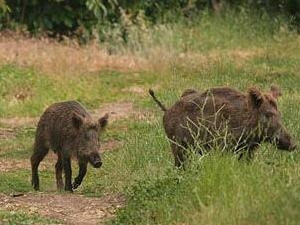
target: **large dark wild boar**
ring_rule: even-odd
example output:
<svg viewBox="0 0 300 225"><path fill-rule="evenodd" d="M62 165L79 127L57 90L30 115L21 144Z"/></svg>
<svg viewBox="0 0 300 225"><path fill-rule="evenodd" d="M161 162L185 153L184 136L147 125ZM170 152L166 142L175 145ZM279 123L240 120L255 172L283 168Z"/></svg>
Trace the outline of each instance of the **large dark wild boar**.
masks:
<svg viewBox="0 0 300 225"><path fill-rule="evenodd" d="M247 152L247 158L252 158L255 150L261 142L268 142L275 143L277 148L290 151L294 150L296 145L284 126L283 126L280 114L277 108L277 99L281 94L279 88L272 86L271 91L267 93L263 93L255 87L249 89L247 94L242 93L234 89L227 87L212 88L202 93L192 89L188 89L184 91L180 99L172 106L168 110L155 96L153 90L149 89L149 93L164 112L163 123L166 134L170 141L171 148L175 159L175 166L180 167L186 158L185 153L187 147L191 147L200 146L204 149L208 150L216 146L241 153L240 157Z"/></svg>
<svg viewBox="0 0 300 225"><path fill-rule="evenodd" d="M97 168L101 167L102 163L99 152L100 147L99 140L99 132L107 125L108 117L108 113L97 121L93 121L90 115L78 101L67 101L65 102L55 103L48 107L41 117L38 123L35 140L33 153L31 157L32 177L32 184L35 190L39 190L38 166L51 148L57 155L59 157L55 166L56 174L57 188L62 190L63 186L62 171L64 171L65 177L65 191L71 191L77 188L81 183L87 171L87 162L91 163L93 167ZM79 173L72 184L71 156L78 158Z"/></svg>

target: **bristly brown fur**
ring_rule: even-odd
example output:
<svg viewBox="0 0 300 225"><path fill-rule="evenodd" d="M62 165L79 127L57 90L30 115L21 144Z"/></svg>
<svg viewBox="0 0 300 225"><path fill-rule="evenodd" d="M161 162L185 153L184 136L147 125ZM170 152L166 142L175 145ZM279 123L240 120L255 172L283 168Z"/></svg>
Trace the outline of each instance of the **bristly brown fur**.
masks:
<svg viewBox="0 0 300 225"><path fill-rule="evenodd" d="M163 123L165 131L169 139L174 157L176 166L180 167L185 160L186 156L185 154L187 146L195 146L197 142L201 144L203 148L209 149L213 148L215 144L229 148L237 152L241 149L247 150L251 159L254 151L262 141L273 141L279 132L280 136L276 141L277 147L286 150L293 150L295 147L295 143L282 124L280 114L277 109L276 99L268 93L263 93L255 87L249 88L247 95L230 87L219 87L209 89L201 93L191 89L185 90L178 101L172 106L166 110L163 119ZM226 142L223 138L219 138L216 144L217 134L220 135L226 130ZM154 96L153 91L149 91L150 95Z"/></svg>
<svg viewBox="0 0 300 225"><path fill-rule="evenodd" d="M33 154L31 155L32 177L32 184L35 190L39 190L39 185L38 168L39 164L47 154L50 148L57 154L58 158L55 168L56 172L57 188L61 190L63 186L62 171L65 173L65 190L70 191L77 188L81 183L87 171L87 163L90 162L94 167L99 168L102 164L99 152L100 145L98 139L98 134L107 124L108 118L108 114L96 121L94 121L90 115L81 104L75 101L67 101L53 104L47 108L40 118L37 128ZM79 167L79 173L72 184L71 156L77 156Z"/></svg>

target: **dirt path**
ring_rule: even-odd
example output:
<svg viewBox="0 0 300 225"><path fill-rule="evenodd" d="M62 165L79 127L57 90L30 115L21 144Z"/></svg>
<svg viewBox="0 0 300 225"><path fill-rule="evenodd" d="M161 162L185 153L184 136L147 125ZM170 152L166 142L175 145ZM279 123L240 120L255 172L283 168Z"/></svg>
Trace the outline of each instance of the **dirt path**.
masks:
<svg viewBox="0 0 300 225"><path fill-rule="evenodd" d="M73 225L89 225L102 224L113 216L116 209L123 206L125 202L124 196L120 195L107 195L99 198L93 197L87 197L82 195L65 193L60 194L58 193L41 193L28 193L22 196L14 197L10 195L0 194L0 209L11 211L15 211L20 210L28 214L37 214L49 218L55 219L60 221L64 224Z"/></svg>
<svg viewBox="0 0 300 225"><path fill-rule="evenodd" d="M20 159L10 159L8 160L4 158L0 158L0 172L11 172L16 171L20 169L28 169L29 172L31 167L29 159L28 160ZM41 171L45 170L48 166L48 168L53 165L54 166L55 164L54 157L50 157L54 159L50 160L48 155L46 159L40 164L39 169Z"/></svg>
<svg viewBox="0 0 300 225"><path fill-rule="evenodd" d="M10 159L8 160L4 158L0 158L0 172L9 172L16 171L20 169L26 169L30 170L31 167L29 159L28 160L20 159ZM49 152L46 157L41 163L39 167L39 171L45 170L48 168L54 168L55 164L57 160L57 156L53 151L49 151ZM112 151L120 147L123 144L119 141L113 140L109 140L101 144L101 153L109 151Z"/></svg>
<svg viewBox="0 0 300 225"><path fill-rule="evenodd" d="M93 118L98 118L102 116L106 113L109 113L110 115L109 121L111 122L120 119L125 119L139 113L134 108L132 103L126 102L117 102L113 103L109 103L102 105L99 109L91 110L90 112ZM36 126L37 123L39 119L39 117L14 117L10 118L0 118L0 124L2 124L10 128L0 128L0 137L6 135L11 135L12 132L14 128L25 126Z"/></svg>
<svg viewBox="0 0 300 225"><path fill-rule="evenodd" d="M14 138L15 136L16 130L12 128L4 128L0 127L0 139L7 139Z"/></svg>

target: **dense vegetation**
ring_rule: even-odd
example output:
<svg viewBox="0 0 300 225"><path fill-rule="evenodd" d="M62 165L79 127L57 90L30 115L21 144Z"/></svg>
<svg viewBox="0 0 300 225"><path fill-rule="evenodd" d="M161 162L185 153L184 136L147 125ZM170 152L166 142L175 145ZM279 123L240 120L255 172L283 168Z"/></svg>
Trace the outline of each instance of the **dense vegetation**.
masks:
<svg viewBox="0 0 300 225"><path fill-rule="evenodd" d="M110 39L114 32L124 42L128 41L128 30L131 25L136 25L141 29L145 24L150 25L161 23L175 22L182 19L189 22L202 17L202 13L208 10L217 13L222 13L228 9L233 10L240 11L244 9L249 9L260 13L264 12L270 15L284 15L289 17L291 24L299 26L300 1L296 0L278 0L274 1L266 0L248 0L244 1L238 0L166 0L162 1L156 0L147 0L143 1L131 0L76 0L72 1L50 0L43 1L35 0L24 1L14 0L0 0L0 12L1 28L25 29L33 33L45 32L50 35L56 35L58 34L78 36L81 40L85 40L96 37L101 41Z"/></svg>

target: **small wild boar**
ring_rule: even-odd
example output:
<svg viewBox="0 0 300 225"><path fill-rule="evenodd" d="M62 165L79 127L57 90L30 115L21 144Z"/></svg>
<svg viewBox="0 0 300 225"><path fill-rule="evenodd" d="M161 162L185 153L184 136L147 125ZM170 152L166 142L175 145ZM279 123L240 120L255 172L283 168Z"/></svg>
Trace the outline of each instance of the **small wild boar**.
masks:
<svg viewBox="0 0 300 225"><path fill-rule="evenodd" d="M181 167L186 157L185 153L188 147L199 147L208 150L216 146L241 153L239 158L246 153L247 158L252 158L255 150L261 142L268 142L275 143L277 148L290 151L294 150L296 146L294 141L282 123L280 113L277 108L277 99L281 94L278 87L272 86L270 92L264 93L254 87L250 88L246 94L228 87L221 87L213 88L201 93L192 89L188 89L184 91L180 99L172 106L168 110L155 96L153 90L149 89L149 93L164 112L163 123L166 134L170 141L171 148L175 159L175 166Z"/></svg>
<svg viewBox="0 0 300 225"><path fill-rule="evenodd" d="M99 140L99 134L107 124L108 120L108 113L97 121L93 121L90 115L80 103L76 101L68 101L64 102L55 103L48 107L42 115L38 123L35 140L33 153L31 157L32 177L32 184L35 190L39 190L38 166L51 148L57 155L59 157L55 166L57 186L58 190L63 188L62 170L64 171L65 177L65 190L71 192L80 185L87 171L87 163L89 162L93 167L97 168L101 167L102 163L99 152L100 147ZM79 172L72 185L71 156L78 158Z"/></svg>

